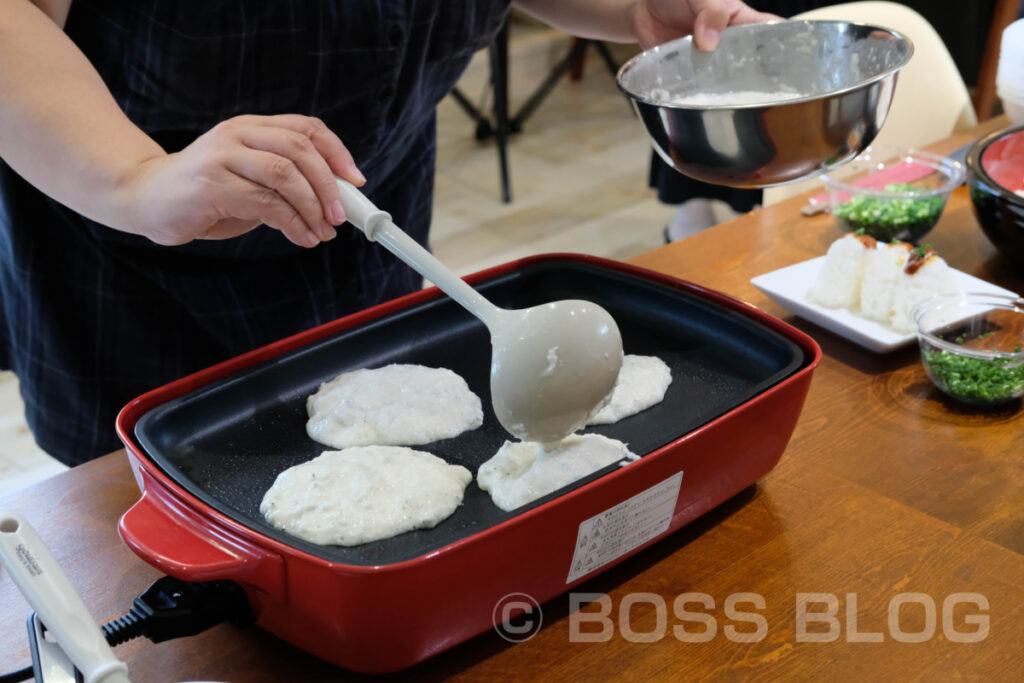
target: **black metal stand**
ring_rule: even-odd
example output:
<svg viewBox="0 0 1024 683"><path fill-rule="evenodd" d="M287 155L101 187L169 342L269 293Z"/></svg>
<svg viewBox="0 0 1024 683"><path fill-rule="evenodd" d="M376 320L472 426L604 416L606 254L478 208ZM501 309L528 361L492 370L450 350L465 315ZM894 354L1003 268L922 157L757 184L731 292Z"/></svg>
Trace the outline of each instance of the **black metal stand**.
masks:
<svg viewBox="0 0 1024 683"><path fill-rule="evenodd" d="M494 94L493 101L493 124L490 117L472 104L458 88L454 88L451 93L459 105L476 124L475 138L482 141L494 136L497 144L501 179L502 200L507 203L511 201L511 193L507 151L507 143L509 135L521 132L524 123L536 110L557 84L584 56L588 46L594 46L613 76L617 74L619 68L605 44L599 41L584 39L576 39L567 55L553 67L551 71L515 114L510 117L508 111L508 27L507 22L500 30L489 48L491 75L490 79Z"/></svg>

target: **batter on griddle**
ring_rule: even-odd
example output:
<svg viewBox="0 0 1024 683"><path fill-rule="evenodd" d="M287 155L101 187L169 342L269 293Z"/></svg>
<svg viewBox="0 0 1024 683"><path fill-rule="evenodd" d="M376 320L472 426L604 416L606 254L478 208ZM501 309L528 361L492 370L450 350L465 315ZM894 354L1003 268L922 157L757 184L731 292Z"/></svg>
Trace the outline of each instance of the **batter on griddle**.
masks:
<svg viewBox="0 0 1024 683"><path fill-rule="evenodd" d="M391 537L413 529L432 528L452 514L462 502L465 489L473 475L464 467L450 464L432 454L407 448L388 446L371 446L324 452L319 457L283 471L265 495L259 509L271 525L301 539L320 545L351 546Z"/></svg>
<svg viewBox="0 0 1024 683"><path fill-rule="evenodd" d="M322 385L307 400L308 421L306 426L308 435L316 441L337 448L373 445L420 445L457 436L463 432L481 426L483 417L480 399L471 391L463 378L450 370L409 364L393 364L374 369L363 369L345 373Z"/></svg>
<svg viewBox="0 0 1024 683"><path fill-rule="evenodd" d="M618 461L627 463L637 459L625 443L596 434L574 434L558 442L544 444L533 442L506 442L496 454L479 468L476 479L480 488L490 493L493 503L507 511L520 507ZM662 401L672 380L669 366L659 358L650 356L626 355L610 400L590 417L588 424L610 424L638 413Z"/></svg>
<svg viewBox="0 0 1024 683"><path fill-rule="evenodd" d="M664 361L654 356L629 355L624 356L623 363L610 400L606 405L590 416L587 425L611 424L643 411L661 402L672 380L670 368Z"/></svg>
<svg viewBox="0 0 1024 683"><path fill-rule="evenodd" d="M507 511L520 507L615 462L636 460L638 456L630 452L625 443L596 434L574 434L558 442L547 444L532 442L505 442L496 454L478 469L477 482L481 489L489 492L495 505Z"/></svg>

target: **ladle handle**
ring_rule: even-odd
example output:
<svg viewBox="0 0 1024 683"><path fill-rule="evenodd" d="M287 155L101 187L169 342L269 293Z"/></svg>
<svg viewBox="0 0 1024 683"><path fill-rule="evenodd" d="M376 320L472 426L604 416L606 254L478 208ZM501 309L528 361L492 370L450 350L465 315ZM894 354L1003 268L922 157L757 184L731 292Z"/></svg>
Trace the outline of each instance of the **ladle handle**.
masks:
<svg viewBox="0 0 1024 683"><path fill-rule="evenodd" d="M392 220L391 215L375 206L362 192L349 182L336 177L337 186L341 194L341 201L347 217L347 221L351 223L363 231L369 241L375 241L375 236L383 222Z"/></svg>
<svg viewBox="0 0 1024 683"><path fill-rule="evenodd" d="M354 186L342 179L335 177L341 196L341 200L349 221L362 230L368 239L379 243L431 282L474 315L483 321L493 333L497 330L506 311L499 309L456 275L412 238L392 222L390 214L379 209Z"/></svg>
<svg viewBox="0 0 1024 683"><path fill-rule="evenodd" d="M86 683L128 683L127 666L116 657L84 603L52 554L32 527L19 513L0 509L0 559L14 582L46 628L54 634L56 640L75 666L82 672Z"/></svg>

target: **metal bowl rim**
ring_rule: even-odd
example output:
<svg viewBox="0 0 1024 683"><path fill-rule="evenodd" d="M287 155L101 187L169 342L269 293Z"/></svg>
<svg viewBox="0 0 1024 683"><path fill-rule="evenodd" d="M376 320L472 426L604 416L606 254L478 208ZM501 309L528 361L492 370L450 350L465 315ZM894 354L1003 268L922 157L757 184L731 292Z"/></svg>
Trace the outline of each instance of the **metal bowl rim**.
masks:
<svg viewBox="0 0 1024 683"><path fill-rule="evenodd" d="M699 111L765 109L809 102L847 94L866 87L885 79L901 70L907 64L914 54L914 43L903 33L889 28L867 23L831 20L798 20L798 23L826 25L824 24L858 26L885 32L905 42L907 46L907 52L904 60L887 70L845 88L821 94L804 96L764 103L753 103L729 105L682 105L655 101L627 89L623 83L623 76L645 57L653 53L692 41L692 35L681 37L655 46L635 55L622 65L616 75L616 85L625 95L633 100L659 108L692 111ZM795 20L784 20L753 23L728 27L726 31L756 26L794 23Z"/></svg>

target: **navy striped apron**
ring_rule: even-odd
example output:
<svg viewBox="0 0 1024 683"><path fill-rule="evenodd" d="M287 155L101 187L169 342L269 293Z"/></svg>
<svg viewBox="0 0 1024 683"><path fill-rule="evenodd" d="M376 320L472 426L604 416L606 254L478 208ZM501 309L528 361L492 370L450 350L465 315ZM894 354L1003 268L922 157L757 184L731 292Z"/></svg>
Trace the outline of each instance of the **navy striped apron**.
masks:
<svg viewBox="0 0 1024 683"><path fill-rule="evenodd" d="M342 226L336 239L308 251L291 245L279 232L263 226L236 239L163 247L87 220L36 191L0 161L0 364L18 374L29 424L40 447L71 466L118 448L113 424L117 411L133 397L184 375L275 340L416 289L421 278L354 229ZM416 239L426 244L430 217L435 153L435 107L458 79L474 52L487 45L506 15L508 0L383 1L249 0L164 1L74 0L65 30L95 66L130 119L172 153L221 121L239 114L298 113L319 116L346 144L369 181L364 191Z"/></svg>

